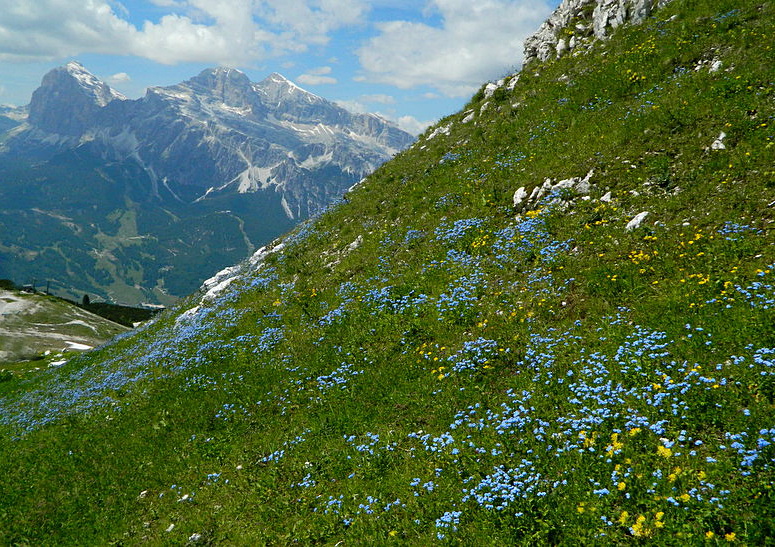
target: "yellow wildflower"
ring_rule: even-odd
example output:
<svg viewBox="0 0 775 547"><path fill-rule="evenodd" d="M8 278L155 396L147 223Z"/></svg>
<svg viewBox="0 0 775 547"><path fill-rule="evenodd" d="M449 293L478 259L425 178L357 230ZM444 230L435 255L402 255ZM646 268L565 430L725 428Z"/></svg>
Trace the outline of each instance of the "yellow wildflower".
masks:
<svg viewBox="0 0 775 547"><path fill-rule="evenodd" d="M619 524L624 525L627 521L629 515L627 511L622 511L619 518L618 519Z"/></svg>

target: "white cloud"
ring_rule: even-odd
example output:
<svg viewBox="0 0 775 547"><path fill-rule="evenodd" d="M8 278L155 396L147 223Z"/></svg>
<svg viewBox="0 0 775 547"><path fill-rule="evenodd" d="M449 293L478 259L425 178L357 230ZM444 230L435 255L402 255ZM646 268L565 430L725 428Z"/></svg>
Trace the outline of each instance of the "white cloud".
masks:
<svg viewBox="0 0 775 547"><path fill-rule="evenodd" d="M157 6L166 7L181 7L185 5L184 1L178 0L148 0L153 4Z"/></svg>
<svg viewBox="0 0 775 547"><path fill-rule="evenodd" d="M307 74L316 75L324 75L329 74L332 72L332 68L329 66L320 66L322 67L317 67L309 70L308 69Z"/></svg>
<svg viewBox="0 0 775 547"><path fill-rule="evenodd" d="M307 85L326 85L335 84L338 82L337 79L332 77L305 73L298 76L297 81L300 83Z"/></svg>
<svg viewBox="0 0 775 547"><path fill-rule="evenodd" d="M87 53L134 55L162 63L199 62L218 64L244 65L274 54L304 51L310 46L325 43L331 32L341 27L360 23L366 11L364 0L150 0L169 11L156 22L146 21L139 27L130 24L125 6L113 0L74 1L70 0L0 0L5 5L0 8L0 61L52 60Z"/></svg>
<svg viewBox="0 0 775 547"><path fill-rule="evenodd" d="M390 104L394 104L397 102L393 96L384 94L373 94L371 95L364 95L360 97L360 100L366 103Z"/></svg>
<svg viewBox="0 0 775 547"><path fill-rule="evenodd" d="M420 134L436 121L421 121L412 116L407 115L400 117L395 121L400 128L409 133L416 136Z"/></svg>
<svg viewBox="0 0 775 547"><path fill-rule="evenodd" d="M112 75L107 79L108 83L113 84L118 84L125 83L131 81L131 77L125 72L121 72Z"/></svg>
<svg viewBox="0 0 775 547"><path fill-rule="evenodd" d="M356 51L367 80L394 85L404 89L428 84L447 96L460 97L469 95L485 81L499 77L522 63L522 40L538 28L551 11L550 0L429 0L429 11L440 15L441 27L413 21L390 21L377 24L379 34Z"/></svg>
<svg viewBox="0 0 775 547"><path fill-rule="evenodd" d="M303 38L309 44L321 45L328 42L330 32L343 27L363 22L367 9L364 0L256 0L256 13L263 19L280 27L288 29L295 35Z"/></svg>

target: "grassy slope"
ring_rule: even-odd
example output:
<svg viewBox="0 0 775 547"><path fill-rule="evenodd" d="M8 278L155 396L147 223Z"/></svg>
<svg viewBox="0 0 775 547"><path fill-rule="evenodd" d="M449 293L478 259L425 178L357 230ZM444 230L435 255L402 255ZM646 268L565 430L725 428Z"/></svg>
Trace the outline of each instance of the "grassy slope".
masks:
<svg viewBox="0 0 775 547"><path fill-rule="evenodd" d="M189 540L239 544L286 543L462 542L471 545L548 542L628 542L635 536L669 544L736 541L758 544L774 537L775 353L772 220L775 99L772 4L752 1L676 0L641 27L622 30L588 55L529 67L513 91L498 90L475 121L463 124L463 113L450 117L450 133L422 141L387 164L342 203L286 240L286 245L211 298L192 297L138 334L35 378L0 384L0 458L8 464L0 480L0 543L184 543ZM532 205L515 221L511 197L517 188L586 174L593 168L591 200L570 193ZM641 210L650 212L642 227L626 232L626 223ZM723 130L726 150L706 150ZM468 106L479 111L485 101L480 92ZM719 71L708 70L714 58L724 63ZM598 199L610 189L611 203Z"/></svg>

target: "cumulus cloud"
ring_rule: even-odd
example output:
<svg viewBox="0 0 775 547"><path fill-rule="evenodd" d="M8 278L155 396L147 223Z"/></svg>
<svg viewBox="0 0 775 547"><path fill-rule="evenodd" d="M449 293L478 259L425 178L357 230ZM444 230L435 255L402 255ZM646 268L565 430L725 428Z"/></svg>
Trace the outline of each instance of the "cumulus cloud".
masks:
<svg viewBox="0 0 775 547"><path fill-rule="evenodd" d="M298 37L302 37L310 44L322 45L329 41L329 33L337 29L362 22L368 8L363 0L264 0L255 2L256 12L262 19L281 27L289 29Z"/></svg>
<svg viewBox="0 0 775 547"><path fill-rule="evenodd" d="M363 0L151 0L154 4L170 11L156 22L145 21L139 28L128 21L125 6L110 0L91 0L83 3L70 0L15 0L0 8L0 61L52 60L87 53L134 55L167 64L190 62L241 65L275 54L304 51L310 46L325 43L331 31L360 22L366 10Z"/></svg>
<svg viewBox="0 0 775 547"><path fill-rule="evenodd" d="M329 76L325 76L305 73L298 76L297 80L301 83L307 85L322 85L335 84L339 81L337 79Z"/></svg>
<svg viewBox="0 0 775 547"><path fill-rule="evenodd" d="M483 81L496 78L522 63L522 41L538 28L552 10L552 1L545 0L429 0L428 13L439 17L440 25L434 26L421 22L397 20L378 23L377 28L379 33L356 51L367 80L398 86L404 89L428 84L449 97L469 96Z"/></svg>
<svg viewBox="0 0 775 547"><path fill-rule="evenodd" d="M131 77L125 72L121 72L114 74L107 78L108 83L113 84L118 84L125 83L131 81Z"/></svg>
<svg viewBox="0 0 775 547"><path fill-rule="evenodd" d="M322 66L313 68L300 75L297 79L300 83L308 85L318 85L335 84L339 81L335 78L327 75L332 72L332 68L329 66Z"/></svg>
<svg viewBox="0 0 775 547"><path fill-rule="evenodd" d="M331 73L333 69L329 66L322 66L320 67L313 68L307 71L307 74L316 75L326 75Z"/></svg>
<svg viewBox="0 0 775 547"><path fill-rule="evenodd" d="M390 104L394 104L397 102L393 96L384 94L373 94L371 95L364 95L359 99L366 103Z"/></svg>
<svg viewBox="0 0 775 547"><path fill-rule="evenodd" d="M416 136L420 134L431 125L436 122L432 121L421 121L414 117L409 115L399 117L399 118L395 121L400 128L409 133Z"/></svg>

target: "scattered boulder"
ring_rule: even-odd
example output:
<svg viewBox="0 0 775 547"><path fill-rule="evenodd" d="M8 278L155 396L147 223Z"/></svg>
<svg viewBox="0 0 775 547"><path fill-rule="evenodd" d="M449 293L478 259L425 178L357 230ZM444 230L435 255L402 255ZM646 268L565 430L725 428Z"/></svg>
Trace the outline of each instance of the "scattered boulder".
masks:
<svg viewBox="0 0 775 547"><path fill-rule="evenodd" d="M514 89L520 78L520 74L518 73L513 76L512 76L507 85L507 88L510 92Z"/></svg>
<svg viewBox="0 0 775 547"><path fill-rule="evenodd" d="M726 134L722 131L717 139L711 144L710 148L713 150L722 150L726 149L724 142L723 142L726 136Z"/></svg>
<svg viewBox="0 0 775 547"><path fill-rule="evenodd" d="M484 95L485 99L489 99L495 92L500 86L499 85L500 81L499 83L487 83L484 89Z"/></svg>
<svg viewBox="0 0 775 547"><path fill-rule="evenodd" d="M513 199L514 206L516 211L520 212L530 205L534 205L545 196L553 192L564 189L571 190L578 194L587 195L591 189L591 184L590 180L594 173L594 168L583 177L574 177L554 183L551 178L546 178L542 184L533 188L532 192L528 195L525 187L520 187L515 193Z"/></svg>
<svg viewBox="0 0 775 547"><path fill-rule="evenodd" d="M639 228L646 217L649 214L648 211L643 211L631 219L628 223L625 228L626 231L631 231Z"/></svg>
<svg viewBox="0 0 775 547"><path fill-rule="evenodd" d="M515 193L513 199L513 204L516 211L519 212L523 210L526 204L525 201L528 196L527 192L525 187L520 187Z"/></svg>

